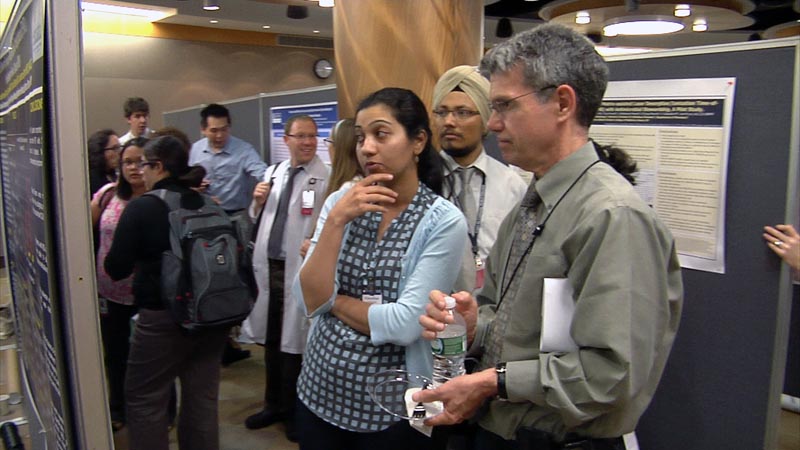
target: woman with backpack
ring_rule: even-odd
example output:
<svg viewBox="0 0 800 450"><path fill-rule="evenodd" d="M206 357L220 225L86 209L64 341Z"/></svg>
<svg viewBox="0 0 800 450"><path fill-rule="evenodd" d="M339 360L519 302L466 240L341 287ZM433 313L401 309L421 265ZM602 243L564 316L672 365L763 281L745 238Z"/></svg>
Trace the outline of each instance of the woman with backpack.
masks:
<svg viewBox="0 0 800 450"><path fill-rule="evenodd" d="M120 218L111 248L103 264L111 279L118 280L134 274L133 291L139 314L132 339L125 386L130 450L168 450L167 405L172 384L176 378L180 378L181 394L178 433L179 448L183 450L217 450L219 446L217 403L220 374L220 360L228 333L228 327L187 334L174 320L161 297L161 254L170 249L170 228L167 205L159 197L145 195L130 202ZM205 203L204 198L192 189L193 183L205 175L201 166L188 167L188 154L179 140L170 135L150 140L144 148L144 157L140 164L145 185L148 190L163 189L181 194L181 207L192 210L200 209Z"/></svg>
<svg viewBox="0 0 800 450"><path fill-rule="evenodd" d="M131 276L114 282L103 269L103 261L110 248L119 219L124 209L130 201L141 196L146 190L139 164L142 158L147 138L133 138L125 144L119 156L119 170L120 176L117 182L105 185L96 192L91 203L92 221L99 235L99 245L97 253L97 288L101 315L100 320L104 351L104 360L109 386L109 406L113 431L117 431L125 425L124 381L129 351L130 321L137 311L134 301Z"/></svg>

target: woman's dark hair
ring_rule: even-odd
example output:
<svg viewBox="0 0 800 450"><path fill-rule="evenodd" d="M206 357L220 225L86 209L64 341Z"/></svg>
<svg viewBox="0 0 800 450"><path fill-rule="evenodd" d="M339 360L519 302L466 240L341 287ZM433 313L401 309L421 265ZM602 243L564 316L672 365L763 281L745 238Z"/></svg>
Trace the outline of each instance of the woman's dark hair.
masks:
<svg viewBox="0 0 800 450"><path fill-rule="evenodd" d="M201 166L188 166L188 153L185 149L184 144L178 139L172 136L162 136L149 141L144 148L145 159L149 161L160 161L165 170L169 172L170 176L186 187L195 187L198 179L202 179L206 175L206 170Z"/></svg>
<svg viewBox="0 0 800 450"><path fill-rule="evenodd" d="M129 140L125 143L120 154L119 163L119 172L120 176L118 177L116 189L116 195L123 200L130 200L133 194L133 188L124 175L124 154L129 147L138 147L144 149L149 139L142 137L137 137Z"/></svg>
<svg viewBox="0 0 800 450"><path fill-rule="evenodd" d="M117 134L111 129L103 129L98 131L97 131L90 136L87 143L89 166L90 172L104 175L115 172L115 167L110 168L106 167L105 149L108 147L109 140L111 136Z"/></svg>
<svg viewBox="0 0 800 450"><path fill-rule="evenodd" d="M600 160L608 164L633 185L636 185L634 173L638 172L637 164L633 158L626 152L620 148L612 145L606 145L600 144L592 140Z"/></svg>
<svg viewBox="0 0 800 450"><path fill-rule="evenodd" d="M187 153L190 153L192 145L187 135L181 130L176 127L166 126L153 132L154 137L165 136L171 136L181 141L184 146ZM197 172L194 179L187 180L189 183L189 187L199 187L202 183L205 173L198 177L199 172Z"/></svg>
<svg viewBox="0 0 800 450"><path fill-rule="evenodd" d="M437 194L442 195L443 173L441 158L434 149L431 140L432 135L429 123L429 115L424 105L417 95L410 90L399 88L384 88L371 94L361 101L357 107L356 114L363 109L378 105L384 105L392 111L393 116L403 127L409 138L414 138L421 132L425 133L427 139L423 150L418 157L418 179Z"/></svg>
<svg viewBox="0 0 800 450"><path fill-rule="evenodd" d="M170 126L166 126L154 131L153 133L153 137L166 136L172 136L178 139L183 143L188 153L191 149L192 145L187 135L183 131L176 127Z"/></svg>
<svg viewBox="0 0 800 450"><path fill-rule="evenodd" d="M363 175L363 171L356 155L356 146L357 142L355 134L354 120L350 118L346 118L337 122L330 135L333 142L334 153L332 161L332 167L331 174L329 178L325 198L337 190L346 182L350 181L357 175Z"/></svg>

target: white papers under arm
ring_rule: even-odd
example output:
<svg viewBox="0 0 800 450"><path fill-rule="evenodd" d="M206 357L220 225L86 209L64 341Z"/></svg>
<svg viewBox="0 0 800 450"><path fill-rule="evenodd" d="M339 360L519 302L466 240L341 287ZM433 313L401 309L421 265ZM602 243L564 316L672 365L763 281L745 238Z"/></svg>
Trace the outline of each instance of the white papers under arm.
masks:
<svg viewBox="0 0 800 450"><path fill-rule="evenodd" d="M573 290L567 278L545 278L543 286L542 317L540 352L545 353L563 353L577 351L578 347L570 335L570 329L575 310L575 303L573 299Z"/></svg>

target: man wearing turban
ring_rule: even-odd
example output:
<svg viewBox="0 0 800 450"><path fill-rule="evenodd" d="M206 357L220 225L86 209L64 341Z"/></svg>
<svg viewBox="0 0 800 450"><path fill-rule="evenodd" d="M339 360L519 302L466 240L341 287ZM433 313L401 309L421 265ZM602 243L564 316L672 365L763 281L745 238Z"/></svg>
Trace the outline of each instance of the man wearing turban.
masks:
<svg viewBox="0 0 800 450"><path fill-rule="evenodd" d="M434 88L433 101L433 132L438 135L444 167L445 182L443 194L465 214L468 223L469 245L462 260L462 270L454 288L456 292L463 290L471 291L482 286L484 262L497 236L498 229L503 219L522 198L528 186L514 170L486 154L483 145L483 139L487 133L487 124L491 111L489 107L489 81L480 74L475 67L463 65L454 67L443 74Z"/></svg>

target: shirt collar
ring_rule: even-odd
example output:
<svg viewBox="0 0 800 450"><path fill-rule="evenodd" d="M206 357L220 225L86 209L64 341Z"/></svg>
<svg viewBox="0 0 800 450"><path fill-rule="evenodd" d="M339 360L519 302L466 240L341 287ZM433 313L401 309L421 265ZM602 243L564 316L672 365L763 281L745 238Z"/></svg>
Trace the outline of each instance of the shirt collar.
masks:
<svg viewBox="0 0 800 450"><path fill-rule="evenodd" d="M443 162L444 176L447 176L460 167L461 167L452 157L442 150L441 151L441 155ZM475 167L485 174L487 173L488 161L488 156L483 147L481 147L480 154L476 159L469 167Z"/></svg>
<svg viewBox="0 0 800 450"><path fill-rule="evenodd" d="M233 137L229 135L229 138L224 147L218 152L214 152L210 145L210 140L207 138L205 138L205 147L204 152L214 154L222 153L231 154L231 150L230 152Z"/></svg>
<svg viewBox="0 0 800 450"><path fill-rule="evenodd" d="M535 187L544 204L548 210L552 209L555 204L587 167L599 159L594 146L592 142L587 142L566 158L556 163L542 178L535 180Z"/></svg>

